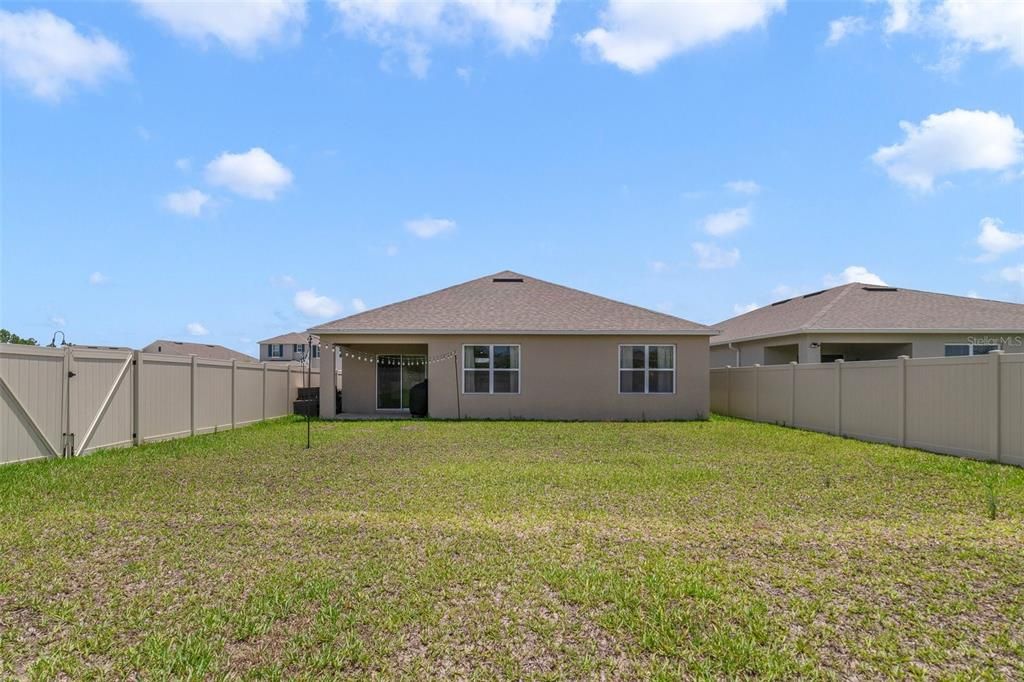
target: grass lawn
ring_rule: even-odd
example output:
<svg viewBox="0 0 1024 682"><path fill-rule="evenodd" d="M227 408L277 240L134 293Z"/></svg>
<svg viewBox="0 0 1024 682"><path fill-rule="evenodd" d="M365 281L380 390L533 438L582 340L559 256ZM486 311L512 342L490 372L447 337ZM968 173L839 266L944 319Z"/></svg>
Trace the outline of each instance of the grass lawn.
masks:
<svg viewBox="0 0 1024 682"><path fill-rule="evenodd" d="M0 677L225 677L574 678L881 677L1024 678L1024 470L722 418L702 423L365 422L313 423L314 448L305 451L305 423L286 419L223 433L66 460L0 467Z"/></svg>

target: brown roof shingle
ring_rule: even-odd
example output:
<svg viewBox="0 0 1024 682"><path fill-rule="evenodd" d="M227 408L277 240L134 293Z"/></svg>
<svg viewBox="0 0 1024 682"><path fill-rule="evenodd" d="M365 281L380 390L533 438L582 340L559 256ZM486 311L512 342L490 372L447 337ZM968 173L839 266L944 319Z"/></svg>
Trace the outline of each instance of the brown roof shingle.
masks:
<svg viewBox="0 0 1024 682"><path fill-rule="evenodd" d="M712 340L714 345L738 340L812 331L930 331L947 330L970 331L1011 331L1024 330L1024 305L899 288L853 283L777 302L714 325L723 333Z"/></svg>
<svg viewBox="0 0 1024 682"><path fill-rule="evenodd" d="M350 316L314 327L309 331L324 333L434 333L475 332L565 334L579 333L586 334L607 333L714 334L713 330L698 323L605 298L509 271L504 271L427 294Z"/></svg>
<svg viewBox="0 0 1024 682"><path fill-rule="evenodd" d="M179 356L195 355L201 358L223 360L229 360L233 359L244 362L260 362L256 358L220 345L176 341L170 340L157 340L142 348L143 352L150 353L160 353Z"/></svg>
<svg viewBox="0 0 1024 682"><path fill-rule="evenodd" d="M309 334L305 332L290 332L259 341L259 345L268 344L303 344L307 343L307 338ZM318 345L319 339L314 334L313 339L313 343Z"/></svg>

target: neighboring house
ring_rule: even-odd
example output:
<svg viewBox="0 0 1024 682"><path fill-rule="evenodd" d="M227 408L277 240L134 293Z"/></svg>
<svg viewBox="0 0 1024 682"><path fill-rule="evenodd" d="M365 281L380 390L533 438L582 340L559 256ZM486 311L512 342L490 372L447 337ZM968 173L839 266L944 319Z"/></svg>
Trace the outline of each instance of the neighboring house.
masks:
<svg viewBox="0 0 1024 682"><path fill-rule="evenodd" d="M794 361L805 363L891 359L904 355L917 358L983 354L998 349L1008 352L1024 352L1024 305L884 286L853 283L783 300L714 325L722 333L711 340L711 365L715 367L784 364Z"/></svg>
<svg viewBox="0 0 1024 682"><path fill-rule="evenodd" d="M148 353L161 353L179 356L195 355L205 359L230 360L234 359L240 362L259 362L256 358L220 345L185 342L169 340L156 340L143 348L142 351Z"/></svg>
<svg viewBox="0 0 1024 682"><path fill-rule="evenodd" d="M309 333L297 332L284 334L260 341L260 361L271 362L304 362L308 353L310 366L313 371L318 371L320 364L319 359L320 349L319 340L315 335L310 349Z"/></svg>
<svg viewBox="0 0 1024 682"><path fill-rule="evenodd" d="M442 418L626 420L699 419L709 415L708 338L716 332L700 324L510 272L502 272L314 327L324 346L340 346L345 382L343 409L347 414L400 413L408 409L410 388L428 378L429 415ZM334 417L334 354L325 354L321 360L321 416Z"/></svg>

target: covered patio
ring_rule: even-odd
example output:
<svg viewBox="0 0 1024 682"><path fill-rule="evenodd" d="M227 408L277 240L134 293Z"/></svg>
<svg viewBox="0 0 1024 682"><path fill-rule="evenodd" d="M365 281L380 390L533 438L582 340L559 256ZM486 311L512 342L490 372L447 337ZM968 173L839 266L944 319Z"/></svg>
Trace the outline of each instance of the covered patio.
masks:
<svg viewBox="0 0 1024 682"><path fill-rule="evenodd" d="M380 419L409 417L410 389L427 378L428 368L428 346L424 343L393 344L353 344L338 344L338 355L344 375L344 387L341 414L325 414L321 410L321 416L344 418L375 418ZM323 393L320 401L323 406Z"/></svg>

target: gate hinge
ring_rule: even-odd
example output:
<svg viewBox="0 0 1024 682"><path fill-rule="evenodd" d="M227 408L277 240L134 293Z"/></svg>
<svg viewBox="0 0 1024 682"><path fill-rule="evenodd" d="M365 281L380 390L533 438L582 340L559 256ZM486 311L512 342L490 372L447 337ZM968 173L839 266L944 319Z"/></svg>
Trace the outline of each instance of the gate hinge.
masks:
<svg viewBox="0 0 1024 682"><path fill-rule="evenodd" d="M68 377L69 379L75 377L76 375L76 373L72 371L68 371Z"/></svg>

